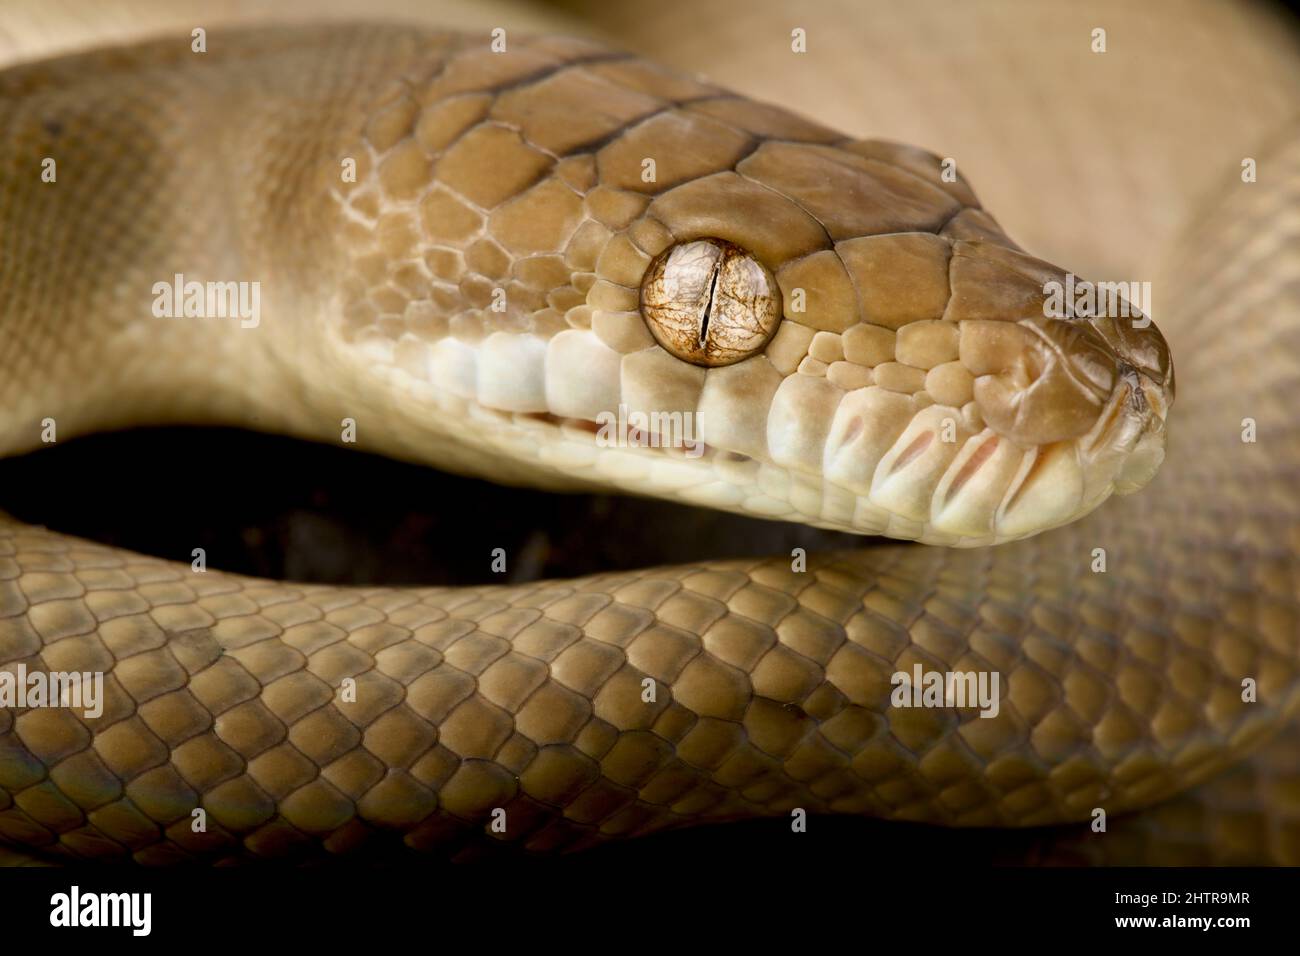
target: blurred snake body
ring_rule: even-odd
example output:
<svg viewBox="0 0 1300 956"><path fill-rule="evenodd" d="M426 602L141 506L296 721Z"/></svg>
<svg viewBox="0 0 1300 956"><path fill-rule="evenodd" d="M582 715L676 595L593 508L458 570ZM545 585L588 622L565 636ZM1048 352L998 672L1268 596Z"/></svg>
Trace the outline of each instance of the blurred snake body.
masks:
<svg viewBox="0 0 1300 956"><path fill-rule="evenodd" d="M202 54L174 37L15 67L0 76L0 452L18 453L94 430L173 422L232 424L359 446L499 481L562 490L608 488L920 543L796 558L718 562L519 585L464 588L341 588L251 579L104 547L0 517L0 667L105 674L103 714L58 707L0 709L0 839L52 859L115 858L145 863L346 854L383 840L446 856L491 840L551 852L695 822L792 813L849 813L956 826L1032 826L1117 816L1176 794L1240 758L1295 710L1299 436L1279 411L1295 384L1294 222L1270 218L1296 196L1296 141L1280 144L1270 180L1199 230L1187 253L1198 274L1166 307L1187 348L1176 409L1171 349L1146 317L1048 316L1045 287L1067 274L1019 249L938 157L906 145L851 139L798 116L581 40L511 37L502 51L481 35L355 25L229 31ZM895 673L997 673L999 707L895 707ZM602 442L597 423L620 408L698 420L700 452ZM155 309L160 286L257 283L256 321ZM1241 418L1269 433L1268 450L1241 443ZM492 543L473 541L464 560L489 562Z"/></svg>

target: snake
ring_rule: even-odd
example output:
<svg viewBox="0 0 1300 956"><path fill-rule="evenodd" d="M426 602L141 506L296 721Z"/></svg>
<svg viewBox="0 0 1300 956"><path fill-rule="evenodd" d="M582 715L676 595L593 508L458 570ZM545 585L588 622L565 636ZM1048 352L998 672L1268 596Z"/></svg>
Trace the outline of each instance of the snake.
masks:
<svg viewBox="0 0 1300 956"><path fill-rule="evenodd" d="M1051 290L1076 278L1016 244L944 156L891 140L854 138L793 112L586 39L353 22L215 30L202 50L187 33L18 64L0 73L0 449L12 455L87 433L147 424L225 424L357 447L515 486L655 496L765 518L900 540L895 544L473 587L342 587L258 579L139 554L0 517L0 664L7 672L102 674L101 712L42 705L0 707L0 841L42 859L175 863L348 856L378 845L455 858L482 844L550 854L702 822L844 813L949 827L1083 826L1165 802L1245 760L1292 719L1300 702L1297 644L1300 437L1285 407L1296 383L1298 135L1285 128L1260 156L1260 180L1220 189L1177 244L1159 327L1140 311L1053 307ZM996 707L901 704L894 691L914 673L997 675ZM610 439L621 408L645 417ZM697 424L694 442L671 441L676 422Z"/></svg>

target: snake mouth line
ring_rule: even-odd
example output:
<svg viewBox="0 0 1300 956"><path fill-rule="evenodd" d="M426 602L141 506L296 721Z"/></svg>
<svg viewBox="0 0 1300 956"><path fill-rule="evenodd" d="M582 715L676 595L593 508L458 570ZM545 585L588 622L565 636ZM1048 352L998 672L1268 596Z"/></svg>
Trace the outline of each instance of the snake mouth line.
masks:
<svg viewBox="0 0 1300 956"><path fill-rule="evenodd" d="M629 447L654 450L680 458L686 458L691 460L718 459L735 462L746 462L755 460L750 456L712 446L698 439L681 442L665 439L659 433L629 425L619 437L626 440L610 443L607 447ZM535 413L518 413L500 412L500 414L586 432L598 437L611 426L585 418L559 416L549 412Z"/></svg>
<svg viewBox="0 0 1300 956"><path fill-rule="evenodd" d="M882 504L901 475L931 489L925 511L944 517L971 507L963 501L969 486L971 495L989 500L986 530L953 531L952 542L966 547L991 544L1024 536L1018 513L1039 508L1031 501L1022 507L1022 500L1042 498L1041 482L1059 480L1064 458L1073 461L1080 487L1063 512L1049 526L1054 527L1103 501L1111 492L1128 493L1146 485L1164 459L1164 429L1160 409L1143 391L1144 376L1137 370L1117 381L1090 432L1071 441L1020 450L1022 466L1008 469L1007 456L1015 456L1014 441L1003 450L1004 440L993 434L985 441L974 440L969 450L937 464L923 460L930 448L940 449L938 434L925 428L902 435L876 468L846 483L822 473L801 473L795 480L813 481L827 500L853 500L854 519L834 518L830 512L803 515L797 520L858 534L879 534L868 518L859 521L858 512L868 515ZM747 470L733 476L742 481L750 468L781 467L772 462L702 442L685 448L644 429L628 428L619 441L601 440L605 426L591 419L544 412L511 412L479 406L505 422L540 423L578 436L591 436L598 450L658 453L711 474L702 481L733 478L726 466L731 464Z"/></svg>

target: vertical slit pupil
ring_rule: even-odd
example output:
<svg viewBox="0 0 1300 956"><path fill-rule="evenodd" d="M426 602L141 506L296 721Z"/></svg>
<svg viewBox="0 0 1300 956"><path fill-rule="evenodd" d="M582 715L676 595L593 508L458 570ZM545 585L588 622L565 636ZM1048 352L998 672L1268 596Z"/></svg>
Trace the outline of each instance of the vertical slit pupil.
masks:
<svg viewBox="0 0 1300 956"><path fill-rule="evenodd" d="M706 343L710 316L713 306L718 278L724 256L720 255L714 264L710 281L708 297L706 301L700 326L699 339L699 345L702 349Z"/></svg>

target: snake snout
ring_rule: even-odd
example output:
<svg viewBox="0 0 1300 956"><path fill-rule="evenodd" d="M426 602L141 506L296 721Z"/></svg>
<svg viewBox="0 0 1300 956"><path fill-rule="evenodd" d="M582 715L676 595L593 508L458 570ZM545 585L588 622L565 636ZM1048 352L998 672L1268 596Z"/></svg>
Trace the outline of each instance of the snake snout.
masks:
<svg viewBox="0 0 1300 956"><path fill-rule="evenodd" d="M1163 462L1166 442L1166 420L1175 395L1174 373L1171 355L1164 337L1149 317L1137 311L1127 315L1105 315L1089 320L1086 327L1098 336L1115 357L1115 382L1104 413L1087 447L1101 471L1111 475L1116 494L1129 494L1147 486Z"/></svg>
<svg viewBox="0 0 1300 956"><path fill-rule="evenodd" d="M955 246L952 275L953 300L945 314L962 322L960 360L974 377L974 399L987 425L998 435L1023 447L1069 449L1082 475L1080 500L1088 511L1112 491L1131 493L1149 482L1164 459L1166 417L1174 395L1174 375L1169 349L1158 328L1135 306L1150 293L1140 284L1077 282L1074 276L1047 262L995 242L969 242Z"/></svg>

